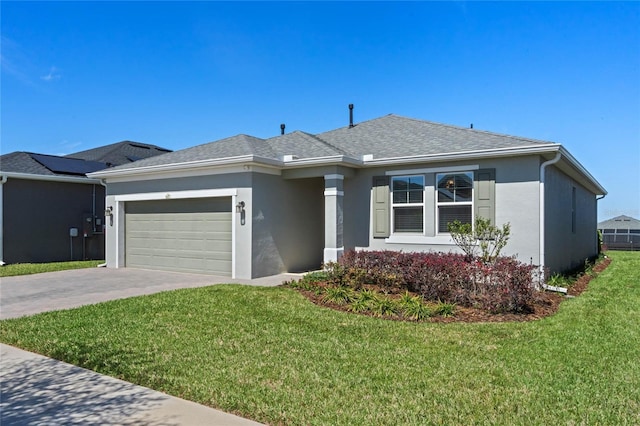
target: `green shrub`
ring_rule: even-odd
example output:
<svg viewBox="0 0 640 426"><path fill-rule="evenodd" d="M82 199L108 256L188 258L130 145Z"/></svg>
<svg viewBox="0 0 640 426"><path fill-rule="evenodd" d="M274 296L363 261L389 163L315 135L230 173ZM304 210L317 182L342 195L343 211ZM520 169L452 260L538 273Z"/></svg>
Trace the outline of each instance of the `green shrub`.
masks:
<svg viewBox="0 0 640 426"><path fill-rule="evenodd" d="M506 245L508 241L510 233L510 223L505 223L501 228L491 225L490 220L478 217L475 221L475 227L468 223L462 223L457 220L447 224L448 229L454 242L459 246L468 257L475 258L478 247L481 252L481 261L490 263L495 261L499 256L501 251Z"/></svg>

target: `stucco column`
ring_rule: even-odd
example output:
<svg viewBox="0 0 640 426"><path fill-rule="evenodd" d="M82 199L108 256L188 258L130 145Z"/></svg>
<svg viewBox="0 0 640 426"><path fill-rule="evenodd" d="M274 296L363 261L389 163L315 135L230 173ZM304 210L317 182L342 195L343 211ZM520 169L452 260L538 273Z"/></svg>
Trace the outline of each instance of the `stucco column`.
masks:
<svg viewBox="0 0 640 426"><path fill-rule="evenodd" d="M344 176L340 174L329 174L324 176L325 186L324 194L325 204L325 235L324 262L337 261L344 251L343 238L343 197L344 199L343 184Z"/></svg>

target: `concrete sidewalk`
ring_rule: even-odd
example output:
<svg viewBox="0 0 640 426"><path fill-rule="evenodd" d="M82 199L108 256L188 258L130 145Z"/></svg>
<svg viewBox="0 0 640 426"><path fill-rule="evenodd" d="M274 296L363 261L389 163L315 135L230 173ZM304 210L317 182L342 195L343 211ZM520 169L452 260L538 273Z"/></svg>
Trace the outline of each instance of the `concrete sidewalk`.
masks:
<svg viewBox="0 0 640 426"><path fill-rule="evenodd" d="M191 425L259 425L252 421L116 379L0 343L0 422L1 426L34 425L127 425L172 426ZM253 280L235 280L227 277L134 269L91 268L3 278L0 282L0 319L13 318L48 311L73 308L84 305L177 289L199 287L223 283L235 283L263 286L276 286L299 275L285 274Z"/></svg>
<svg viewBox="0 0 640 426"><path fill-rule="evenodd" d="M0 343L0 357L2 377L0 387L0 422L1 426L46 425L139 425L162 426L203 425L247 426L261 424L246 419L119 380L6 345Z"/></svg>

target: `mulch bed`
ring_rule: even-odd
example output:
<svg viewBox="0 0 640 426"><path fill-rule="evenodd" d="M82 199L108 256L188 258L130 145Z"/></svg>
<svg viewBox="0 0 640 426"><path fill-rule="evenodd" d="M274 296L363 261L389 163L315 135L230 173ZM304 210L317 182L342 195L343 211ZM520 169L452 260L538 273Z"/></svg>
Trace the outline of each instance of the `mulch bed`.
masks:
<svg viewBox="0 0 640 426"><path fill-rule="evenodd" d="M441 323L451 323L460 322L467 323L490 322L520 322L537 320L552 315L557 312L561 302L568 297L557 292L544 291L539 293L533 306L532 312L527 314L493 314L480 309L456 306L454 316L448 317L435 316L430 318L424 322ZM604 258L597 263L593 268L593 274L581 274L568 290L568 295L574 297L579 296L582 292L586 290L591 279L604 270L611 262L611 258ZM322 297L311 291L299 290L302 294L315 304L336 310L349 312L347 306L341 305L335 303L323 301ZM405 320L401 318L388 317L387 319L396 320ZM358 313L358 315L367 315L374 316L371 313ZM381 290L371 286L366 286L372 289L380 291Z"/></svg>

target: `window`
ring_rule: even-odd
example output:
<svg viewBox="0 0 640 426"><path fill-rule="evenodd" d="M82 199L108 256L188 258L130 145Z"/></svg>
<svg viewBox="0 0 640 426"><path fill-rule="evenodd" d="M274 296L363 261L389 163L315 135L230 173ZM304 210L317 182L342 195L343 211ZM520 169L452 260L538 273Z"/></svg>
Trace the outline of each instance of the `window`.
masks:
<svg viewBox="0 0 640 426"><path fill-rule="evenodd" d="M414 176L400 176L392 178L392 232L422 233L424 229L424 176L418 175Z"/></svg>
<svg viewBox="0 0 640 426"><path fill-rule="evenodd" d="M496 170L492 168L482 169L476 166L471 166L466 170L451 166L447 168L416 169L409 171L388 171L385 176L372 176L371 207L371 232L373 238L387 238L389 243L424 244L428 243L447 244L451 241L448 234L447 224L455 220L471 224L478 217L484 218L495 224Z"/></svg>
<svg viewBox="0 0 640 426"><path fill-rule="evenodd" d="M437 197L438 233L448 232L447 224L457 220L463 223L472 223L473 191L473 173L469 172L462 173L444 173L436 175Z"/></svg>

